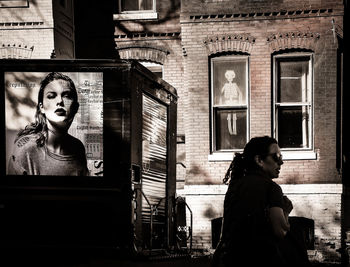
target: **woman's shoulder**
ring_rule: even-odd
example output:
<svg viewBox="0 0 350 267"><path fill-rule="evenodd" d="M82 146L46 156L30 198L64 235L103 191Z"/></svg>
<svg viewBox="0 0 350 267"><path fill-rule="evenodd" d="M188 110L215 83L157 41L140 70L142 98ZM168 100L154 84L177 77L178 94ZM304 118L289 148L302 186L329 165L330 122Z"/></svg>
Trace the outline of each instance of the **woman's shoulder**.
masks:
<svg viewBox="0 0 350 267"><path fill-rule="evenodd" d="M31 157L38 154L38 151L42 149L36 142L39 137L37 134L30 134L28 135L20 136L15 142L13 147L12 156L20 161L27 158L27 157Z"/></svg>
<svg viewBox="0 0 350 267"><path fill-rule="evenodd" d="M28 149L28 148L37 147L37 143L36 142L39 137L38 134L27 134L29 135L25 135L18 137L16 141L15 142L15 148L19 150Z"/></svg>
<svg viewBox="0 0 350 267"><path fill-rule="evenodd" d="M272 179L270 178L265 178L267 179L263 179L264 185L265 183L267 187L271 189L270 190L277 192L282 192L282 190L281 186Z"/></svg>
<svg viewBox="0 0 350 267"><path fill-rule="evenodd" d="M277 192L282 192L282 188L279 184L272 180L271 179L271 184L272 190L279 191Z"/></svg>
<svg viewBox="0 0 350 267"><path fill-rule="evenodd" d="M246 177L250 182L256 185L263 186L269 188L274 188L277 190L281 190L281 189L280 185L279 185L270 178L265 175L264 174L264 173L257 171L253 172L249 172Z"/></svg>

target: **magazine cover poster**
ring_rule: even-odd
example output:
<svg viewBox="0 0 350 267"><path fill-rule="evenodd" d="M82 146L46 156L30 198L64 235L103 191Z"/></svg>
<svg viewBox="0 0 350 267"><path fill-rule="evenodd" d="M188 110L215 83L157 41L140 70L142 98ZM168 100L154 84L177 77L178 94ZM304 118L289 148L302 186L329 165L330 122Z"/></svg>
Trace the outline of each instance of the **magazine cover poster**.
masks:
<svg viewBox="0 0 350 267"><path fill-rule="evenodd" d="M77 96L78 105L78 109L68 130L69 135L74 137L81 141L85 149L86 159L88 171L88 176L103 176L103 72L62 72L58 75L68 76L70 80L74 83ZM35 121L38 105L38 96L41 82L50 74L45 72L5 72L5 108L6 166L7 166L14 148L14 143L19 132ZM8 167L6 167L6 174L9 174Z"/></svg>

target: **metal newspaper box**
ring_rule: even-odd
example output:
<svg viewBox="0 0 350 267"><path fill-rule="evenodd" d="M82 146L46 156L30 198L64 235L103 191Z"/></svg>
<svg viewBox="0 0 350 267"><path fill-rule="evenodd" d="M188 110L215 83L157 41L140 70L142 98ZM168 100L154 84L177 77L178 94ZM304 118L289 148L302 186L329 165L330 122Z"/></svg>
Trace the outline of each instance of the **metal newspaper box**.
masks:
<svg viewBox="0 0 350 267"><path fill-rule="evenodd" d="M115 60L1 60L0 69L1 136L2 146L1 152L0 201L0 243L2 247L87 247L104 247L125 250L149 251L155 249L166 249L174 245L174 233L173 214L175 197L177 93L174 88L135 61ZM38 96L41 82L51 73L59 73L70 78L75 85L79 107L67 132L84 144L88 174L71 175L64 167L54 172L55 166L45 169L46 159L35 163L36 156L31 153L28 157L33 169L27 170L28 164L19 168L21 161L16 159L13 154L14 146L25 146L33 135L14 142L19 131L34 120L38 110L43 108ZM50 149L45 148L45 142L36 149L50 158ZM17 164L17 168L9 167L10 160ZM60 109L55 111L59 115L65 111ZM46 112L47 120L50 115Z"/></svg>

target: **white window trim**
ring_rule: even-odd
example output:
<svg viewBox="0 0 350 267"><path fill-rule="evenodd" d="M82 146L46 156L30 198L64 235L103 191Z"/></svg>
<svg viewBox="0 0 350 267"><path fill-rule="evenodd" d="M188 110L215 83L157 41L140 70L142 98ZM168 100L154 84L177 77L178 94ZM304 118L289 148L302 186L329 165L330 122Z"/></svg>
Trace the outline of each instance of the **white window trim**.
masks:
<svg viewBox="0 0 350 267"><path fill-rule="evenodd" d="M239 151L231 152L213 152L213 153L208 155L208 160L209 162L220 161L232 161L235 152L243 152L243 150Z"/></svg>
<svg viewBox="0 0 350 267"><path fill-rule="evenodd" d="M114 14L113 17L114 20L147 20L158 19L158 14L156 11L156 0L153 0L153 9L151 10L143 10L125 11L121 11L120 14ZM118 0L119 10L121 10L121 1L123 0Z"/></svg>
<svg viewBox="0 0 350 267"><path fill-rule="evenodd" d="M223 60L223 58L227 59L227 60L231 58L235 60L240 59L244 59L246 62L246 84L247 88L245 88L246 92L246 103L247 111L246 126L247 124L246 138L247 142L249 140L250 132L250 98L249 67L249 56L233 55L229 56L225 56L212 58L210 60L210 75L211 79L210 90L210 95L211 99L210 104L210 119L211 123L210 127L211 135L211 149L210 147L211 152L208 156L208 161L221 161L232 160L234 152L242 152L242 149L235 149L227 151L217 151L215 147L215 143L214 124L214 103L213 80L214 82L213 75L213 62Z"/></svg>
<svg viewBox="0 0 350 267"><path fill-rule="evenodd" d="M158 19L158 13L154 12L138 12L136 13L130 13L114 14L113 17L114 20L151 20Z"/></svg>
<svg viewBox="0 0 350 267"><path fill-rule="evenodd" d="M317 158L317 154L316 152L312 150L306 151L283 151L282 149L281 153L282 153L283 160L316 160Z"/></svg>
<svg viewBox="0 0 350 267"><path fill-rule="evenodd" d="M283 160L304 159L317 159L317 154L314 150L314 133L315 135L314 126L314 68L313 64L314 60L314 55L310 52L305 52L299 53L292 53L277 55L273 56L273 90L272 95L273 93L273 98L272 109L273 107L272 115L273 137L277 139L276 116L276 110L277 86L277 72L276 59L281 58L285 58L289 57L292 58L303 57L307 56L310 57L309 67L311 76L310 80L311 90L311 97L310 102L311 108L310 112L311 122L311 128L310 126L311 133L309 139L310 147L306 148L280 148L283 156ZM296 103L290 103L293 104L298 104Z"/></svg>

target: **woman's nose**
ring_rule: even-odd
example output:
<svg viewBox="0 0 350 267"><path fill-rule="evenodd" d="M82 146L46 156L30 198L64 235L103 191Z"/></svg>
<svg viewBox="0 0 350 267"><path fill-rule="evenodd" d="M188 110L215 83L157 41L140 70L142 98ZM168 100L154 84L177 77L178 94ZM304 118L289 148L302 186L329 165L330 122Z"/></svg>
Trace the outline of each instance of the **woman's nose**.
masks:
<svg viewBox="0 0 350 267"><path fill-rule="evenodd" d="M59 106L63 106L64 105L63 98L59 96L57 97L57 101L56 105Z"/></svg>

